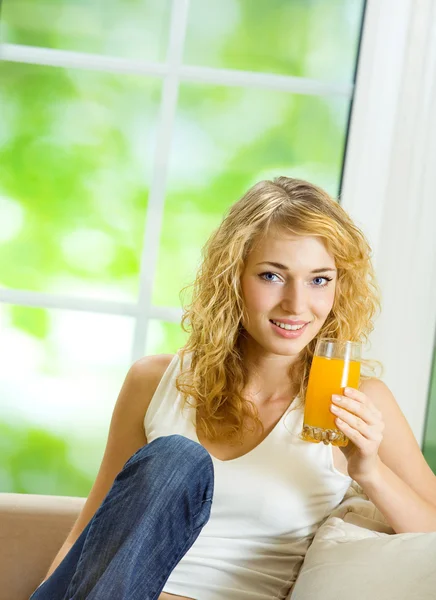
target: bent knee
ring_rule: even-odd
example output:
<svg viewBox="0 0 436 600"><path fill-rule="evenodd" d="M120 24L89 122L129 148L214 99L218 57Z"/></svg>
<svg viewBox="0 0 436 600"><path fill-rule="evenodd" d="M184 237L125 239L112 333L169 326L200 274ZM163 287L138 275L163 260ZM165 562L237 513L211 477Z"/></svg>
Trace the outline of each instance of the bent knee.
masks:
<svg viewBox="0 0 436 600"><path fill-rule="evenodd" d="M171 435L158 437L143 446L126 462L125 467L131 464L141 462L158 461L162 462L162 467L166 470L173 468L190 470L199 468L199 466L207 466L212 465L211 457L207 450L199 443L179 434L173 434Z"/></svg>
<svg viewBox="0 0 436 600"><path fill-rule="evenodd" d="M210 458L208 451L199 443L191 439L179 434L172 434L167 436L163 436L155 439L152 443L157 443L167 451L170 453L178 454L182 453L194 459Z"/></svg>

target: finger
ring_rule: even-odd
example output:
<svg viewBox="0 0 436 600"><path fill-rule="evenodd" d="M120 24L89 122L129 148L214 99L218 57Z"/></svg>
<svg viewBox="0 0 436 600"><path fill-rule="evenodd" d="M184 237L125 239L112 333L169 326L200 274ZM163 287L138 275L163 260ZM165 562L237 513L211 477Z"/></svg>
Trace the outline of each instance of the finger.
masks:
<svg viewBox="0 0 436 600"><path fill-rule="evenodd" d="M369 425L373 425L378 423L379 419L378 415L373 411L365 404L353 399L345 397L346 396L333 395L332 398L333 403L341 408L343 408L359 417L366 423Z"/></svg>
<svg viewBox="0 0 436 600"><path fill-rule="evenodd" d="M368 398L364 393L357 389L349 387L345 387L344 390L344 395L362 403L367 403L369 399Z"/></svg>
<svg viewBox="0 0 436 600"><path fill-rule="evenodd" d="M368 396L359 390L353 388L348 387L344 388L344 397L349 397L361 403L366 405L372 412L377 413L381 416L380 412Z"/></svg>
<svg viewBox="0 0 436 600"><path fill-rule="evenodd" d="M361 418L345 409L335 405L332 405L330 411L337 417L346 424L360 432L365 438L371 439L371 424L369 424Z"/></svg>
<svg viewBox="0 0 436 600"><path fill-rule="evenodd" d="M339 429L347 436L350 441L358 447L361 448L367 443L367 438L360 432L338 417L335 421Z"/></svg>

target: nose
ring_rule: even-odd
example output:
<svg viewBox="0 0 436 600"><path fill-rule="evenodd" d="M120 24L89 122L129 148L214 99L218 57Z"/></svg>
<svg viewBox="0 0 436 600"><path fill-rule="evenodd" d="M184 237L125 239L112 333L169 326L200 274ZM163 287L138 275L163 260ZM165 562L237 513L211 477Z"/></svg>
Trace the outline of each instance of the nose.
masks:
<svg viewBox="0 0 436 600"><path fill-rule="evenodd" d="M281 308L290 316L294 316L296 317L301 316L308 312L308 291L303 282L295 281L289 281L284 287L283 297L281 303Z"/></svg>

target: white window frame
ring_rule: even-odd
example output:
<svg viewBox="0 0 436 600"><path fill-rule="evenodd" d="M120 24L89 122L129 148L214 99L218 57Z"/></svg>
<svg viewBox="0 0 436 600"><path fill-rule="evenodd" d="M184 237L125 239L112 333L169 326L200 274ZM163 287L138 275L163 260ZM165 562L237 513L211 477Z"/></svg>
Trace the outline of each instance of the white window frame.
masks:
<svg viewBox="0 0 436 600"><path fill-rule="evenodd" d="M342 189L342 204L367 234L373 247L376 270L382 293L382 311L371 339L372 349L369 355L382 361L385 367L384 379L394 393L418 441L422 445L425 425L436 328L436 13L436 2L432 0L369 0L367 4Z"/></svg>
<svg viewBox="0 0 436 600"><path fill-rule="evenodd" d="M362 227L372 243L376 268L384 296L384 310L372 339L372 355L382 360L386 368L385 380L394 392L418 440L422 443L436 324L436 234L432 239L432 224L436 222L436 204L433 200L436 172L430 166L436 163L436 134L436 120L430 109L436 105L436 16L434 0L367 0L358 74L345 162L341 203ZM0 60L163 77L163 90L157 134L157 141L141 260L139 295L136 303L102 301L26 291L0 289L0 302L52 308L79 310L135 317L136 322L131 360L142 355L146 346L148 320L153 319L180 322L181 309L152 306L151 299L161 229L169 158L180 80L259 88L317 95L341 95L352 98L353 86L294 77L181 65L190 0L173 0L167 58L165 64L6 44L0 45ZM414 151L410 152L409 142L414 143ZM403 327L406 320L413 326Z"/></svg>

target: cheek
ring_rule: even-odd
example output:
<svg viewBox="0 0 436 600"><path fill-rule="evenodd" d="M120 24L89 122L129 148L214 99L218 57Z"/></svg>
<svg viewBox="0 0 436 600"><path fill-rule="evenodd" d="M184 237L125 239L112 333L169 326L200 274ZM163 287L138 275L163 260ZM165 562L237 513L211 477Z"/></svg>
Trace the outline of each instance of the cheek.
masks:
<svg viewBox="0 0 436 600"><path fill-rule="evenodd" d="M256 288L255 283L252 278L242 279L242 286L241 284L243 300L246 308L247 308L248 312L257 306L257 302L258 296L255 292L256 292Z"/></svg>
<svg viewBox="0 0 436 600"><path fill-rule="evenodd" d="M335 293L334 289L332 290L327 290L323 293L319 294L313 298L312 309L320 316L327 317L330 312L332 308L334 303Z"/></svg>
<svg viewBox="0 0 436 600"><path fill-rule="evenodd" d="M254 278L247 278L246 280L242 280L241 287L244 304L248 312L254 311L261 312L268 309L274 301L272 290L266 290L261 281L258 281Z"/></svg>

